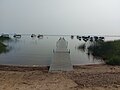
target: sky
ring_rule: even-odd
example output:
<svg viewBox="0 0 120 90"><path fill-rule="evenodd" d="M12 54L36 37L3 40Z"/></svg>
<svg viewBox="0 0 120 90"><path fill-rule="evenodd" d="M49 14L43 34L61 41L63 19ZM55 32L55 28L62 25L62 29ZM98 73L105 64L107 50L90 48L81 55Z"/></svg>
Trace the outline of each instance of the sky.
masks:
<svg viewBox="0 0 120 90"><path fill-rule="evenodd" d="M67 34L67 35L71 34L82 35L120 35L120 0L0 0L0 33L16 33L29 34L33 33L38 34L51 34L49 35L57 34L61 35L62 34Z"/></svg>

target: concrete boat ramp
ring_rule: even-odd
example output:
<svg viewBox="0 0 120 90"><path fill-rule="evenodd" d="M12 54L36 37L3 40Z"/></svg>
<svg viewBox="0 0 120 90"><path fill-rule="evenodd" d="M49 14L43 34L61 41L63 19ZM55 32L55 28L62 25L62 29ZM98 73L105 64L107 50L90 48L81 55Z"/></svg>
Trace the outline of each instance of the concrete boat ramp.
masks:
<svg viewBox="0 0 120 90"><path fill-rule="evenodd" d="M68 45L68 42L63 38L61 38L57 41L56 46L56 50L53 50L53 56L52 63L51 63L49 71L51 72L52 71L72 71L73 69L73 67L71 63L70 56L70 50L67 49Z"/></svg>

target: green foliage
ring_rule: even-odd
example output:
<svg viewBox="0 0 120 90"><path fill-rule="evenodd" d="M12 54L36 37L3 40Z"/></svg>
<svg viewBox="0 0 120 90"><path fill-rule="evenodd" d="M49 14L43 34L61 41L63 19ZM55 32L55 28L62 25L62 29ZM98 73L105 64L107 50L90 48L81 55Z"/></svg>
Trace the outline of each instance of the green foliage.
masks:
<svg viewBox="0 0 120 90"><path fill-rule="evenodd" d="M6 40L10 40L10 37L6 37L0 36L0 41L2 42Z"/></svg>
<svg viewBox="0 0 120 90"><path fill-rule="evenodd" d="M8 51L7 48L7 46L0 42L0 53L3 53L4 51L4 53Z"/></svg>
<svg viewBox="0 0 120 90"><path fill-rule="evenodd" d="M89 47L88 48L89 51L95 56L103 58L107 64L114 65L120 65L120 40L115 40L117 41L113 41L101 42L97 42Z"/></svg>
<svg viewBox="0 0 120 90"><path fill-rule="evenodd" d="M7 41L12 39L9 37L5 37L1 35L0 38L0 53L5 53L9 51L9 50L6 45L3 44L4 41Z"/></svg>
<svg viewBox="0 0 120 90"><path fill-rule="evenodd" d="M110 58L108 58L110 59L106 61L107 64L114 65L120 65L120 56L115 56L117 55L113 56Z"/></svg>

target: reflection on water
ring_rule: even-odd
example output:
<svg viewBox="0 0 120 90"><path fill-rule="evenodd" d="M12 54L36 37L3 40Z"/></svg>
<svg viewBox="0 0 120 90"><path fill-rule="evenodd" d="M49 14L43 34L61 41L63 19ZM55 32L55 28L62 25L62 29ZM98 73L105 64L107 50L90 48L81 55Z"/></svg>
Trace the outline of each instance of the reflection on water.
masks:
<svg viewBox="0 0 120 90"><path fill-rule="evenodd" d="M8 46L4 45L1 41L0 43L0 55L1 53L5 53L9 52L10 49L6 47Z"/></svg>
<svg viewBox="0 0 120 90"><path fill-rule="evenodd" d="M5 49L0 50L0 54L4 54L3 53L5 54L9 52L11 50L9 48L5 48Z"/></svg>
<svg viewBox="0 0 120 90"><path fill-rule="evenodd" d="M20 38L14 38L11 36L13 41L3 42L7 45L12 48L8 53L4 53L0 54L0 64L6 64L23 65L50 65L53 57L53 49L57 48L56 47L56 42L59 40L60 36L45 36L42 38L33 37L32 39L30 35L22 35L22 37ZM79 46L85 42L83 40L79 41L80 40L72 36L65 36L64 37L68 42L68 49L70 49L70 55L72 64L78 64L82 65L87 64L94 64L103 63L102 60L94 58L92 55L85 50L83 51L79 50L78 47ZM85 45L88 45L92 42L86 42L87 44ZM62 35L61 37L63 37ZM72 37L72 40L71 38Z"/></svg>
<svg viewBox="0 0 120 90"><path fill-rule="evenodd" d="M4 42L9 42L11 39L8 37L4 37L0 36L0 54L9 52L11 48L4 44Z"/></svg>

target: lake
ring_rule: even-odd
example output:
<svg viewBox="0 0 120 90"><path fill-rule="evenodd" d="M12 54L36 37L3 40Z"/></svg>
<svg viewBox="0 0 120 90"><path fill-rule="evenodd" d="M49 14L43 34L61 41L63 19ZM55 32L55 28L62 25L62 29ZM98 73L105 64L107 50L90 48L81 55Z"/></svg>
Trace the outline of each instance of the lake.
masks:
<svg viewBox="0 0 120 90"><path fill-rule="evenodd" d="M70 49L70 55L71 61L73 65L78 65L95 64L99 64L104 62L100 59L97 59L92 56L87 54L87 50L83 51L78 49L78 46L86 42L82 41L79 41L75 36L72 40L71 37L72 36L51 36L47 35L40 39L36 37L35 38L31 38L30 35L22 35L22 37L20 39L14 38L11 36L10 36L12 39L13 40L4 42L4 43L9 46L10 50L9 52L0 54L0 64L7 65L5 64L14 65L40 65L44 66L52 64L51 63L51 61L53 57L53 50L56 49L56 43L59 39L60 37L64 37L68 42L68 49ZM108 37L104 39L107 40L111 40L118 39L118 37ZM86 45L89 45L90 43L91 42L87 42Z"/></svg>

